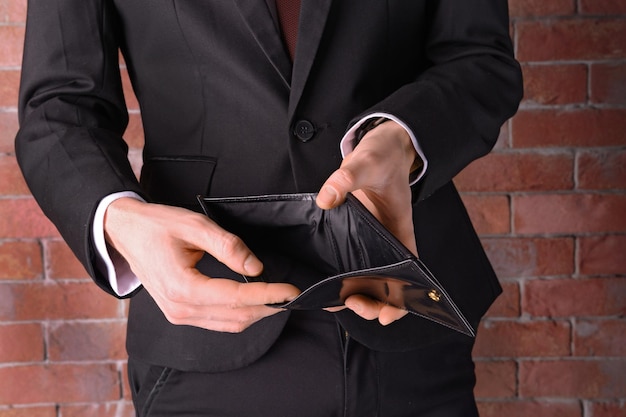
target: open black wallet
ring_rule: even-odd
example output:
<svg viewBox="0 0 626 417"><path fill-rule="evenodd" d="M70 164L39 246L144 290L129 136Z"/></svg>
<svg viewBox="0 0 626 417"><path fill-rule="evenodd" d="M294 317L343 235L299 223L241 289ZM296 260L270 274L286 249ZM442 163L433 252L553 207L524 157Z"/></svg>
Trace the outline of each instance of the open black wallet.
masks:
<svg viewBox="0 0 626 417"><path fill-rule="evenodd" d="M339 207L329 210L321 210L315 202L316 193L220 198L197 197L205 214L227 230L241 237L264 264L263 273L257 277L241 277L245 280L292 283L302 291L298 297L287 303L273 306L288 309L319 309L343 305L346 298L354 294L362 294L389 304L472 337L475 331L446 291L420 259L415 256L403 245L352 195L348 195L346 202Z"/></svg>

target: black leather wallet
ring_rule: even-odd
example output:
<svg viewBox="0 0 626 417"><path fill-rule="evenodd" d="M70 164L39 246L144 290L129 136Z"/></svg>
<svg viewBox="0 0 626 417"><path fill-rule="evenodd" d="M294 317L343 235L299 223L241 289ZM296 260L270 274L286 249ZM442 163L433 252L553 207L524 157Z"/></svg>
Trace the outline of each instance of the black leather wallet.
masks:
<svg viewBox="0 0 626 417"><path fill-rule="evenodd" d="M264 270L260 277L242 277L246 280L260 280L268 282L289 282L303 291L297 298L287 303L273 306L288 309L318 309L343 305L346 298L353 294L362 294L384 302L472 337L475 331L446 291L420 259L416 257L403 245L351 194L344 204L331 210L322 210L315 203L315 193L221 198L197 197L205 214L226 229L240 236L264 264Z"/></svg>

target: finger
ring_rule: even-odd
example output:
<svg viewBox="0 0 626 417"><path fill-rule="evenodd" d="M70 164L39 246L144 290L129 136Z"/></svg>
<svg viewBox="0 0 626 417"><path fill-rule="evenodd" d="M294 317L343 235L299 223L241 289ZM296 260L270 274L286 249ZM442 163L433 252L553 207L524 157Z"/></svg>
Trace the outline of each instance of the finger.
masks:
<svg viewBox="0 0 626 417"><path fill-rule="evenodd" d="M234 271L249 276L257 276L262 272L263 268L262 263L247 246L241 238L225 230L216 223L205 217L200 217L201 224L190 225L185 234L181 238L186 239L192 244L197 246L211 255Z"/></svg>
<svg viewBox="0 0 626 417"><path fill-rule="evenodd" d="M345 305L363 318L369 320L378 319L379 323L385 326L395 321L400 319L406 315L408 311L392 306L378 300L372 299L368 297L360 295L354 295L346 299Z"/></svg>
<svg viewBox="0 0 626 417"><path fill-rule="evenodd" d="M347 308L344 304L343 306L340 306L323 308L323 310L333 313L335 313L343 310Z"/></svg>
<svg viewBox="0 0 626 417"><path fill-rule="evenodd" d="M266 283L262 282L242 283L230 279L218 278L208 278L197 271L192 271L193 278L184 285L179 300L192 305L217 305L226 306L232 309L288 302L295 298L301 292L294 285L283 283Z"/></svg>
<svg viewBox="0 0 626 417"><path fill-rule="evenodd" d="M341 168L332 173L331 175L322 186L319 191L316 200L318 206L323 209L330 209L336 207L344 202L347 193L354 190L353 184L353 180L350 176L349 172L342 168Z"/></svg>
<svg viewBox="0 0 626 417"><path fill-rule="evenodd" d="M279 313L284 310L262 306L246 307L234 309L228 306L199 306L179 305L174 308L166 309L162 309L167 320L173 324L178 325L187 325L204 328L209 330L236 333L244 330L263 318Z"/></svg>
<svg viewBox="0 0 626 417"><path fill-rule="evenodd" d="M358 147L343 160L340 168L333 172L325 182L320 189L317 202L320 207L326 209L335 207L343 202L347 193L355 191L364 188L369 188L378 186L381 180L380 170L384 165L384 152L370 146Z"/></svg>
<svg viewBox="0 0 626 417"><path fill-rule="evenodd" d="M271 283L255 282L253 283L237 283L237 292L234 300L236 306L248 306L267 305L283 303L291 301L300 294L300 290L296 287L290 284L284 283Z"/></svg>
<svg viewBox="0 0 626 417"><path fill-rule="evenodd" d="M282 310L269 307L264 304L281 303L287 301L299 293L298 289L288 284L240 283L227 279L209 279L197 272L197 278L189 283L184 280L172 290L162 293L155 293L153 297L167 319L171 323L179 325L190 325L218 331L236 332L241 331L262 318L275 314Z"/></svg>
<svg viewBox="0 0 626 417"><path fill-rule="evenodd" d="M277 309L268 309L269 313L265 316L261 316L255 319L248 322L217 321L207 320L199 322L195 326L218 332L235 333L240 333L247 329L259 320L266 317L277 313L281 311Z"/></svg>
<svg viewBox="0 0 626 417"><path fill-rule="evenodd" d="M281 309L265 306L250 306L233 309L229 306L216 306L209 309L206 314L202 316L203 320L207 322L222 323L233 323L236 329L238 323L246 327L261 319L275 314L285 310Z"/></svg>
<svg viewBox="0 0 626 417"><path fill-rule="evenodd" d="M373 320L378 318L381 309L385 304L377 300L361 295L357 294L351 296L346 299L345 303L346 307L352 310L358 315L363 318L367 320Z"/></svg>
<svg viewBox="0 0 626 417"><path fill-rule="evenodd" d="M379 314L378 319L381 325L386 326L400 319L409 313L408 311L401 309L388 305L384 305L380 310Z"/></svg>

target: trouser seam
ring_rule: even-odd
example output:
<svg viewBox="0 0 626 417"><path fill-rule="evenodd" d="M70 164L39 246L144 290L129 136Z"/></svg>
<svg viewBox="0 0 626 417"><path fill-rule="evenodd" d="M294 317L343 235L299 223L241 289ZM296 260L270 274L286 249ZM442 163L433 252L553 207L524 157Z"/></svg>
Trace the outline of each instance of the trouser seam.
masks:
<svg viewBox="0 0 626 417"><path fill-rule="evenodd" d="M374 368L376 383L376 416L378 417L382 415L382 389L383 389L382 385L381 370L379 353L372 350L374 364Z"/></svg>
<svg viewBox="0 0 626 417"><path fill-rule="evenodd" d="M141 414L142 417L148 417L150 413L153 404L157 396L167 381L172 371L172 368L163 368L162 372L148 395Z"/></svg>

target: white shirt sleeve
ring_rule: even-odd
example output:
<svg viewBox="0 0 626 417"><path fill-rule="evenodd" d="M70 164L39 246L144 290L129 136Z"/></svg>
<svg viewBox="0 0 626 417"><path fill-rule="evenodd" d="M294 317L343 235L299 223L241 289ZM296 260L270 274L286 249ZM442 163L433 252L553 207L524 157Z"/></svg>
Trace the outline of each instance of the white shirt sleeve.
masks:
<svg viewBox="0 0 626 417"><path fill-rule="evenodd" d="M107 275L110 284L114 292L119 296L126 296L141 286L141 283L131 270L129 265L123 257L113 248L107 245L104 234L104 214L109 205L114 201L120 198L129 197L144 201L137 193L130 192L121 192L112 194L104 198L97 207L92 228L94 242L96 250L96 264L99 269Z"/></svg>
<svg viewBox="0 0 626 417"><path fill-rule="evenodd" d="M356 133L359 127L368 120L374 118L386 118L392 120L402 126L406 130L410 137L414 147L417 153L423 161L423 166L421 170L412 174L410 180L410 185L417 183L422 178L426 171L428 166L428 162L414 134L406 124L396 117L387 113L376 112L368 115L364 117L348 130L342 139L340 145L341 153L344 158L354 150Z"/></svg>

